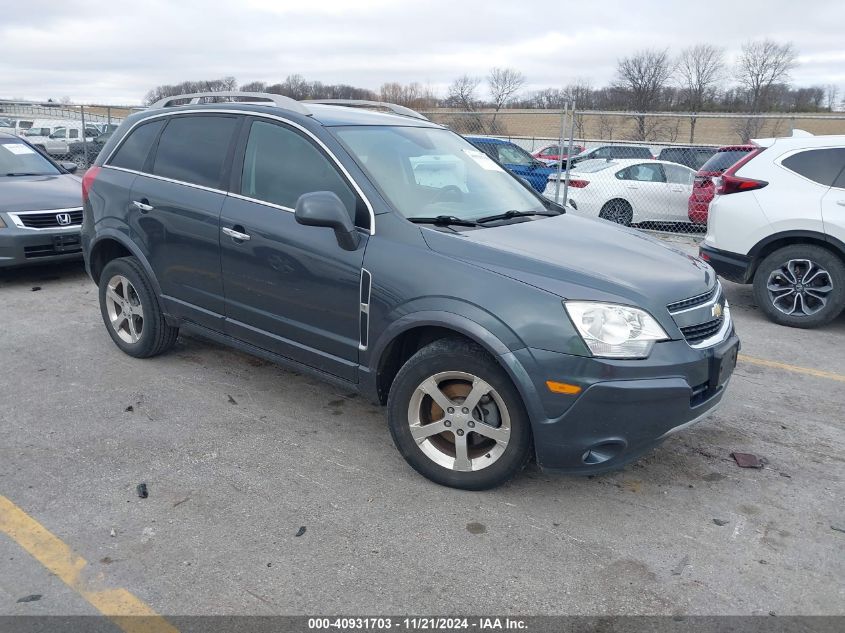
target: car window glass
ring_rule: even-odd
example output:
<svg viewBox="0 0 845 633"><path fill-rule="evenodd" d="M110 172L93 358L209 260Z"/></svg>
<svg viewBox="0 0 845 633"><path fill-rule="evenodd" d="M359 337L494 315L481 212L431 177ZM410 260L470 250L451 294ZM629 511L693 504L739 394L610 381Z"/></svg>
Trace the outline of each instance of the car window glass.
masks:
<svg viewBox="0 0 845 633"><path fill-rule="evenodd" d="M499 160L501 163L523 165L530 165L535 162L531 156L512 145L505 145L503 144L498 146Z"/></svg>
<svg viewBox="0 0 845 633"><path fill-rule="evenodd" d="M189 116L172 118L161 135L156 152L153 170L153 174L176 180L214 188L219 187L222 170L237 122L236 117L212 116Z"/></svg>
<svg viewBox="0 0 845 633"><path fill-rule="evenodd" d="M667 182L675 184L690 185L692 184L694 177L694 173L691 171L678 166L670 165L664 165L663 168L665 172Z"/></svg>
<svg viewBox="0 0 845 633"><path fill-rule="evenodd" d="M654 164L641 164L634 165L624 170L625 174L622 178L628 180L632 180L642 182L665 182L664 176L660 165Z"/></svg>
<svg viewBox="0 0 845 633"><path fill-rule="evenodd" d="M598 148L593 154L593 158L603 158L610 157L610 148Z"/></svg>
<svg viewBox="0 0 845 633"><path fill-rule="evenodd" d="M839 188L845 189L845 168L843 168L832 186Z"/></svg>
<svg viewBox="0 0 845 633"><path fill-rule="evenodd" d="M79 130L75 129L73 129L69 131L69 138L79 138Z"/></svg>
<svg viewBox="0 0 845 633"><path fill-rule="evenodd" d="M845 165L845 148L826 148L804 151L791 155L782 161L783 166L807 178L825 186L832 186Z"/></svg>
<svg viewBox="0 0 845 633"><path fill-rule="evenodd" d="M365 209L361 209L356 215L357 197L327 157L308 140L294 130L278 125L262 121L254 121L251 127L244 158L240 194L291 209L295 208L298 199L302 194L319 191L330 191L336 193L359 226L368 226L368 216Z"/></svg>
<svg viewBox="0 0 845 633"><path fill-rule="evenodd" d="M752 150L746 149L736 148L738 149L731 149L718 151L711 156L700 168L701 171L714 172L719 173L723 172Z"/></svg>
<svg viewBox="0 0 845 633"><path fill-rule="evenodd" d="M13 137L11 138L0 137L0 178L4 178L8 174L15 174L24 173L42 175L53 175L61 173L56 167L41 154L30 146Z"/></svg>
<svg viewBox="0 0 845 633"><path fill-rule="evenodd" d="M58 129L52 134L52 138L65 138L66 136L66 130L64 129Z"/></svg>
<svg viewBox="0 0 845 633"><path fill-rule="evenodd" d="M149 151L158 134L164 125L165 119L158 119L151 122L143 124L134 129L122 143L114 156L107 164L119 167L139 171L143 170Z"/></svg>
<svg viewBox="0 0 845 633"><path fill-rule="evenodd" d="M559 153L559 147L557 146L551 146L542 151L541 155L544 156L549 156L558 155Z"/></svg>

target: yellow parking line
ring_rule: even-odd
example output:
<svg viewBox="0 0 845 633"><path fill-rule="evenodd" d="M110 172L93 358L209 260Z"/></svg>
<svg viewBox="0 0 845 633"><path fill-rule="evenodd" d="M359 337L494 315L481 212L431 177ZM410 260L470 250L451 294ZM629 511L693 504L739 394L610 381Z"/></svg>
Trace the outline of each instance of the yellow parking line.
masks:
<svg viewBox="0 0 845 633"><path fill-rule="evenodd" d="M118 627L127 633L179 633L177 629L147 605L125 589L94 589L81 576L81 572L87 565L87 561L74 552L69 546L4 496L0 495L0 532L6 534L56 576L104 615L109 617Z"/></svg>
<svg viewBox="0 0 845 633"><path fill-rule="evenodd" d="M778 369L841 382L845 382L845 375L809 368L802 367L770 360L756 358L740 354L737 359L741 362L745 362L771 368Z"/></svg>

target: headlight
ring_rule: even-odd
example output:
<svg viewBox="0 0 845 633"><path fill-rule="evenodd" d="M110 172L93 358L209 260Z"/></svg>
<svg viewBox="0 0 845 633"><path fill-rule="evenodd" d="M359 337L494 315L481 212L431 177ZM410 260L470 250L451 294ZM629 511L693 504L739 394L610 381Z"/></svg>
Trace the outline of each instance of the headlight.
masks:
<svg viewBox="0 0 845 633"><path fill-rule="evenodd" d="M583 340L594 356L616 358L644 358L650 354L654 342L668 339L667 334L652 316L643 310L629 306L596 302L565 301L564 306Z"/></svg>

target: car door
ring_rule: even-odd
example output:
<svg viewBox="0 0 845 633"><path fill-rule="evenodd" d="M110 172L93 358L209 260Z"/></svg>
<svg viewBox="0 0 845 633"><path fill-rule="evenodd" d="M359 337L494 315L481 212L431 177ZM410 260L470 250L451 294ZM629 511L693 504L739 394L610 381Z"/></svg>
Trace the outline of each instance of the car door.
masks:
<svg viewBox="0 0 845 633"><path fill-rule="evenodd" d="M678 222L689 222L688 205L696 172L682 165L672 165L664 164L663 167L666 178L668 190L667 221Z"/></svg>
<svg viewBox="0 0 845 633"><path fill-rule="evenodd" d="M617 178L623 181L623 190L624 198L628 200L632 207L633 213L633 222L654 221L665 221L670 207L669 194L665 176L662 164L650 162L632 165L617 173Z"/></svg>
<svg viewBox="0 0 845 633"><path fill-rule="evenodd" d="M323 148L308 135L284 123L256 118L245 128L232 180L231 190L221 214L221 262L225 294L226 332L238 339L347 380L356 381L360 335L360 288L367 231L362 231L361 245L354 251L341 249L332 230L298 224L293 213L300 194L330 190L339 196L361 229L369 227L369 215L358 196Z"/></svg>
<svg viewBox="0 0 845 633"><path fill-rule="evenodd" d="M228 182L236 129L244 118L233 115L207 114L170 116L157 138L144 169L135 180L131 189L129 216L133 241L141 247L151 266L160 285L167 311L202 326L222 331L224 310L223 287L220 264L219 217L226 196L224 182Z"/></svg>

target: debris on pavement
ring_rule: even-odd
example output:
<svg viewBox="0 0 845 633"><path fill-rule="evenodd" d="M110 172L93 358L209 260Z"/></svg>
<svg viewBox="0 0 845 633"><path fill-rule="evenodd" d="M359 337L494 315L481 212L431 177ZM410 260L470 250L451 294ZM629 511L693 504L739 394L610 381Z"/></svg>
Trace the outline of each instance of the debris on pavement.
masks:
<svg viewBox="0 0 845 633"><path fill-rule="evenodd" d="M295 535L296 537L300 537L304 535L306 531L306 527L305 526L301 526Z"/></svg>
<svg viewBox="0 0 845 633"><path fill-rule="evenodd" d="M752 468L759 469L763 467L764 461L756 455L748 453L733 452L729 454L735 461L740 468Z"/></svg>
<svg viewBox="0 0 845 633"><path fill-rule="evenodd" d="M227 394L229 404L236 405L238 404L236 400L229 394Z"/></svg>
<svg viewBox="0 0 845 633"><path fill-rule="evenodd" d="M40 286L33 286L31 289L31 291L36 292L34 291L39 291L43 288Z"/></svg>
<svg viewBox="0 0 845 633"><path fill-rule="evenodd" d="M481 523L475 522L471 522L466 524L466 528L469 533L474 534L484 534L487 530L485 525Z"/></svg>
<svg viewBox="0 0 845 633"><path fill-rule="evenodd" d="M15 602L20 603L26 603L30 602L39 601L43 597L42 594L31 594L20 598Z"/></svg>
<svg viewBox="0 0 845 633"><path fill-rule="evenodd" d="M136 487L137 494L139 498L144 499L148 498L148 491L146 483L139 483Z"/></svg>
<svg viewBox="0 0 845 633"><path fill-rule="evenodd" d="M110 532L110 536L112 537L116 537L116 532L114 528L111 528Z"/></svg>
<svg viewBox="0 0 845 633"><path fill-rule="evenodd" d="M133 405L129 405L123 410L126 412L133 412L134 410L134 409Z"/></svg>
<svg viewBox="0 0 845 633"><path fill-rule="evenodd" d="M721 519L713 518L713 523L718 526L723 526L728 525L729 521Z"/></svg>
<svg viewBox="0 0 845 633"><path fill-rule="evenodd" d="M845 533L845 525L835 525L833 524L830 526L832 530L840 532Z"/></svg>
<svg viewBox="0 0 845 633"><path fill-rule="evenodd" d="M680 576L685 568L689 565L689 555L684 555L676 566L672 571L672 575L676 576Z"/></svg>

